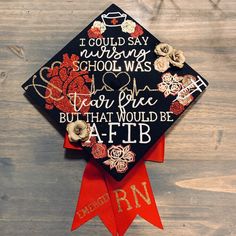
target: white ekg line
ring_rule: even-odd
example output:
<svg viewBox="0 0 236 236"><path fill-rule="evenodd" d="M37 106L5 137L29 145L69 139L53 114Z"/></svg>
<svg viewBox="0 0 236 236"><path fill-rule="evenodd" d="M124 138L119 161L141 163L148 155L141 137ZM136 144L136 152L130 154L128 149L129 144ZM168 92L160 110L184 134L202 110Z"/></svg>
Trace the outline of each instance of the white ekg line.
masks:
<svg viewBox="0 0 236 236"><path fill-rule="evenodd" d="M200 76L197 76L198 79L195 81L191 79L191 83L186 87L179 91L177 96L175 100L174 101L178 99L184 99L186 98L195 92L198 91L202 92L201 86L207 87L206 83L202 80ZM94 95L98 92L105 90L106 91L114 91L110 89L105 85L100 89L96 89L95 83L94 80L94 75L91 77L93 78L92 80L90 92L89 94L85 94L79 93L81 94L69 93L68 96L69 97L71 101L71 99L81 95L90 96ZM148 86L146 86L142 89L137 89L136 79L134 77L133 82L133 87L134 88L130 89L126 87L121 90L122 91L127 91L131 93L132 98L134 98L134 96L138 96L139 93L143 91L157 92L160 90L156 89L152 89ZM183 97L183 96L180 95L184 93L187 93L187 95ZM191 90L193 87L193 85L195 89L193 90L192 91ZM189 89L191 92L189 94Z"/></svg>

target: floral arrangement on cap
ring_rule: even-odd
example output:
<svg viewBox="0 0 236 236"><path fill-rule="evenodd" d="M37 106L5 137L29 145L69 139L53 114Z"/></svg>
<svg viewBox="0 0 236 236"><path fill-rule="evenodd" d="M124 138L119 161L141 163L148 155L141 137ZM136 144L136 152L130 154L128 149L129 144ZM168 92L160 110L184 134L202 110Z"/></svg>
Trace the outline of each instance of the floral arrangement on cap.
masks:
<svg viewBox="0 0 236 236"><path fill-rule="evenodd" d="M106 27L104 23L100 21L94 21L92 27L88 30L88 34L89 38L103 38L103 35L102 34L106 31Z"/></svg>
<svg viewBox="0 0 236 236"><path fill-rule="evenodd" d="M90 137L90 125L83 120L77 120L77 121L67 124L67 128L66 129L68 133L68 138L70 142L76 142L80 141L81 142L81 146L84 147L91 148L91 153L93 157L93 158L98 159L107 158L105 157L109 158L103 162L106 165L110 166L110 170L111 169L115 168L118 173L124 173L128 168L128 163L134 162L135 160L135 153L130 150L130 145L128 145L124 147L120 145L114 146L116 145L113 145L107 149L106 145L102 143L98 143L95 136Z"/></svg>
<svg viewBox="0 0 236 236"><path fill-rule="evenodd" d="M175 49L171 45L164 43L159 43L155 48L154 52L161 57L157 58L154 62L154 66L155 70L156 70L163 73L168 69L170 68L170 65L180 68L181 68L184 66L185 58L183 51Z"/></svg>
<svg viewBox="0 0 236 236"><path fill-rule="evenodd" d="M107 155L107 148L105 144L99 143L96 142L96 138L93 136L94 137L90 137L90 125L83 120L77 120L77 121L69 123L67 125L66 129L68 133L68 138L70 142L78 142L80 141L82 146L85 147L91 148L91 152L94 158L96 159L105 158Z"/></svg>
<svg viewBox="0 0 236 236"><path fill-rule="evenodd" d="M121 23L121 28L122 32L127 33L129 33L131 37L136 38L137 38L142 35L143 35L144 32L142 27L138 24L131 20L124 20L122 24ZM103 38L103 34L106 30L106 27L104 23L100 21L94 21L93 24L87 33L89 38Z"/></svg>

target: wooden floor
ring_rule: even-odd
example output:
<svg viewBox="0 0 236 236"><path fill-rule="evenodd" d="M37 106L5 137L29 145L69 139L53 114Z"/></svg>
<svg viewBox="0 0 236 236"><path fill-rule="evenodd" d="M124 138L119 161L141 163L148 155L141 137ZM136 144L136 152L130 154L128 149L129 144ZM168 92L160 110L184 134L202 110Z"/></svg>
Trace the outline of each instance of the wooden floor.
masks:
<svg viewBox="0 0 236 236"><path fill-rule="evenodd" d="M165 164L148 163L147 165L155 196L164 225L164 231L158 230L140 218L136 219L127 233L128 236L165 236L231 236L236 235L236 156L235 152L236 138L236 8L236 0L156 0L120 0L115 2L161 40L167 42L184 51L189 64L206 78L210 84L209 88L168 134L167 138ZM31 75L79 32L96 16L113 2L91 0L83 1L69 0L65 1L47 0L0 0L0 236L54 236L75 235L86 236L103 236L110 235L98 218L93 219L76 231L70 234L70 227L74 211L85 161L68 158L63 147L63 138L35 107L27 101L20 86Z"/></svg>

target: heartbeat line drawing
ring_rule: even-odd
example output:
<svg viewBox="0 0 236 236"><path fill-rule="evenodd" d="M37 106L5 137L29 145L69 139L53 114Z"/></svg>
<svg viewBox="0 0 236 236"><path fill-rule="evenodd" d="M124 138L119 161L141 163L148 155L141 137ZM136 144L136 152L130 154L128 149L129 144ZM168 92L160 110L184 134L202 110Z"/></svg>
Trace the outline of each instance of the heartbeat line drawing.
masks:
<svg viewBox="0 0 236 236"><path fill-rule="evenodd" d="M157 92L160 90L156 89L151 89L147 84L144 88L140 89L137 88L136 78L133 79L133 84L131 89L130 89L127 87L123 87L117 91L125 91L130 92L132 98L136 97L138 96L140 92L146 91L153 92ZM111 92L115 90L111 88L104 83L104 80L103 83L104 84L101 89L97 89L95 85L94 76L93 74L92 76L92 81L91 85L90 92L91 95L95 95L98 92L105 91ZM129 83L128 81L127 85L130 83L131 79L129 75L127 74L129 77Z"/></svg>
<svg viewBox="0 0 236 236"><path fill-rule="evenodd" d="M202 92L203 90L201 87L203 86L204 88L207 87L207 86L200 76L197 76L197 80L195 81L191 79L191 83L186 87L180 90L175 100L174 101L178 99L184 99L192 94L197 91ZM119 90L117 91L125 91L130 92L132 98L136 97L138 96L140 92L148 91L149 92L159 92L158 88L156 89L151 88L147 85L143 88L138 89L137 87L136 78L134 78L132 88L130 89L127 87L123 87ZM78 95L83 95L90 96L94 95L99 92L104 91L111 92L115 90L111 88L108 85L107 86L103 80L103 84L102 88L98 89L96 88L94 79L94 75L92 75L92 80L91 84L90 93L88 94L80 94ZM184 92L188 92L186 96L182 96ZM69 97L73 96L74 98L74 94L69 94L68 93ZM131 79L129 75L129 81L127 84L127 85L130 83Z"/></svg>

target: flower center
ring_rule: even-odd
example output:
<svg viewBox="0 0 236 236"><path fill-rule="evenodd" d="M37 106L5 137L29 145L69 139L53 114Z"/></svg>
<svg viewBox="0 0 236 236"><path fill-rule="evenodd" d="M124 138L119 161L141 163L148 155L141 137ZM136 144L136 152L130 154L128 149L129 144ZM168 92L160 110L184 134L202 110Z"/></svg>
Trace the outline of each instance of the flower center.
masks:
<svg viewBox="0 0 236 236"><path fill-rule="evenodd" d="M168 52L168 48L166 47L164 47L163 50L163 52L167 53Z"/></svg>
<svg viewBox="0 0 236 236"><path fill-rule="evenodd" d="M75 134L79 135L80 134L82 130L81 127L77 126L75 126L74 130Z"/></svg>

